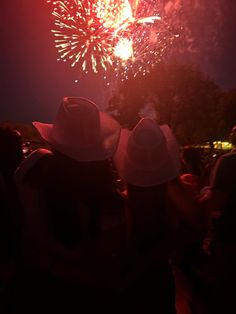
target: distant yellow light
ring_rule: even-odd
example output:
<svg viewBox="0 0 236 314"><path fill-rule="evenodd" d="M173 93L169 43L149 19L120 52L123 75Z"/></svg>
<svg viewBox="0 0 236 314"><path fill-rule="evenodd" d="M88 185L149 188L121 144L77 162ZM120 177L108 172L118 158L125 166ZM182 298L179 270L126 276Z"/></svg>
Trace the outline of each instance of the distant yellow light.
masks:
<svg viewBox="0 0 236 314"><path fill-rule="evenodd" d="M232 149L232 143L228 142L224 141L226 142L219 141L215 141L213 142L214 146L215 149L230 150Z"/></svg>
<svg viewBox="0 0 236 314"><path fill-rule="evenodd" d="M233 149L232 143L224 141L214 141L213 144L214 149L223 150L232 150L232 147ZM196 147L206 149L211 149L211 147L210 142L205 142L207 143L196 145L194 146Z"/></svg>

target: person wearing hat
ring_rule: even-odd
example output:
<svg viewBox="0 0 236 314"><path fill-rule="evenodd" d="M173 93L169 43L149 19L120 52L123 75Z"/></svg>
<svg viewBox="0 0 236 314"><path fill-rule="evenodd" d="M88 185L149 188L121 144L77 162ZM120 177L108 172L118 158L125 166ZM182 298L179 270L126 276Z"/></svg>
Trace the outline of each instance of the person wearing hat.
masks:
<svg viewBox="0 0 236 314"><path fill-rule="evenodd" d="M94 265L99 260L86 258L90 253L89 248L94 245L103 232L121 223L120 209L123 205L123 200L116 188L110 161L117 148L120 135L120 125L107 114L100 111L94 103L87 99L79 97L65 97L58 111L53 124L47 124L39 122L33 122L34 126L51 149L38 149L27 157L16 172L15 177L18 187L25 218L24 225L24 231L25 237L24 241L25 263L31 268L44 273L48 272L60 279L71 281L89 286L97 284L96 279L93 275ZM85 294L80 300L78 306L85 307L89 312L89 306L94 307L96 302L87 303ZM97 300L102 298L100 293L92 294ZM83 262L83 270L79 267Z"/></svg>
<svg viewBox="0 0 236 314"><path fill-rule="evenodd" d="M178 177L180 168L178 145L170 129L167 125L159 126L153 119L147 118L143 118L135 127L132 131L126 130L121 130L121 136L118 148L114 158L115 165L120 176L127 185L127 200L128 206L127 215L129 242L132 248L131 252L136 251L138 264L143 259L143 266L141 262L140 271L130 290L130 301L138 312L152 313L156 312L165 313L176 313L175 306L175 293L174 280L171 268L168 261L169 253L168 242L171 232L171 223L168 213L168 183L173 181ZM149 260L150 264L146 264L148 257L147 252L155 252ZM132 264L132 268L137 267Z"/></svg>
<svg viewBox="0 0 236 314"><path fill-rule="evenodd" d="M129 251L131 255L131 262L126 281L130 284L129 297L131 306L135 306L137 312L152 313L156 312L165 313L176 313L175 304L175 286L172 271L169 262L169 258L174 262L180 264L187 248L199 238L199 221L202 217L199 213L199 205L182 183L179 176L180 170L180 157L178 144L171 130L168 125L159 125L155 120L148 118L142 118L132 131L122 129L119 145L114 157L116 169L127 187L125 194L127 198L126 219Z"/></svg>

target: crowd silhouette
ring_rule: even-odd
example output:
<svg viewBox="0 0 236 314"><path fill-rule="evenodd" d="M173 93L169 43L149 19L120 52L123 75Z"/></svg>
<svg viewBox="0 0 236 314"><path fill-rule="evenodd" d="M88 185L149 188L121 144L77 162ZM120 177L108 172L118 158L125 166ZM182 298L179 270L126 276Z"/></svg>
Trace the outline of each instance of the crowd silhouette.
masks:
<svg viewBox="0 0 236 314"><path fill-rule="evenodd" d="M122 129L119 123L89 100L78 97L65 97L52 124L32 122L48 148L38 148L24 156L22 138L19 131L6 127L0 127L0 243L1 247L0 280L0 313L37 313L62 311L66 313L119 313L202 314L235 313L236 247L236 216L235 212L236 170L236 150L221 155L210 169L205 167L199 151L190 145L180 148L169 126L159 124L151 118L142 118L132 130ZM185 280L190 299L186 297L188 308L184 310L178 302L181 277ZM232 144L236 144L236 128L233 128L230 137Z"/></svg>

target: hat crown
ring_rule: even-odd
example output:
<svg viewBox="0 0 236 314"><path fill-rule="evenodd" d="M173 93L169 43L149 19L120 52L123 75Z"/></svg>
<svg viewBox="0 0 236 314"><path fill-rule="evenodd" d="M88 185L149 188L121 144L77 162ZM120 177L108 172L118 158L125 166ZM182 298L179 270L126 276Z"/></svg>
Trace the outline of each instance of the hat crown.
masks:
<svg viewBox="0 0 236 314"><path fill-rule="evenodd" d="M165 160L165 155L167 154L166 141L165 137L161 130L159 126L154 120L147 118L143 118L137 125L133 131L131 132L128 144L127 151L127 158L133 161L133 163L142 165L142 167L153 168L160 166L160 163Z"/></svg>
<svg viewBox="0 0 236 314"><path fill-rule="evenodd" d="M59 108L53 124L47 124L35 121L33 124L40 134L42 138L50 144L52 148L78 161L85 162L104 160L110 158L116 151L120 135L121 128L118 122L106 113L99 110L97 106L91 101L87 99L79 97L64 97L61 105Z"/></svg>
<svg viewBox="0 0 236 314"><path fill-rule="evenodd" d="M126 183L142 187L149 187L165 183L170 181L178 176L180 167L179 160L179 152L178 145L170 128L166 125L159 126L153 119L147 118L143 118L132 131L125 129L121 130L121 136L118 148L114 158L117 171Z"/></svg>
<svg viewBox="0 0 236 314"><path fill-rule="evenodd" d="M99 141L100 127L100 122L99 111L96 105L90 101L86 99L73 97L65 97L59 109L55 119L52 132L55 138L69 138L77 143L77 146L82 147L88 147L93 145Z"/></svg>

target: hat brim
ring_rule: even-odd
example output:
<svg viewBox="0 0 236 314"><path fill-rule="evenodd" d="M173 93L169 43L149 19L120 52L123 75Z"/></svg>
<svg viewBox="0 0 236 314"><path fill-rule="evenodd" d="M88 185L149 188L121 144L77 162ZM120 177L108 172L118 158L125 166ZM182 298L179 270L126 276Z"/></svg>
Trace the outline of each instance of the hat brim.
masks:
<svg viewBox="0 0 236 314"><path fill-rule="evenodd" d="M129 158L126 158L126 154L128 143L129 137L131 132L126 129L122 129L118 148L114 156L114 161L116 168L118 172L121 177L126 183L142 187L147 187L152 186L159 185L172 180L178 176L180 169L179 154L179 150L178 145L170 129L167 125L161 125L160 128L164 135L166 139L167 150L167 154L165 159L160 165L158 164L150 170L142 164L142 168L133 163Z"/></svg>
<svg viewBox="0 0 236 314"><path fill-rule="evenodd" d="M88 147L80 147L79 143L73 143L73 146L67 144L66 138L55 139L53 135L53 124L49 124L38 122L32 122L33 126L36 128L40 135L51 147L60 152L76 160L81 161L95 161L104 160L108 159L113 156L117 148L119 140L121 127L118 122L104 112L99 112L100 118L100 126L101 124L100 134L98 134L99 140L95 145Z"/></svg>

